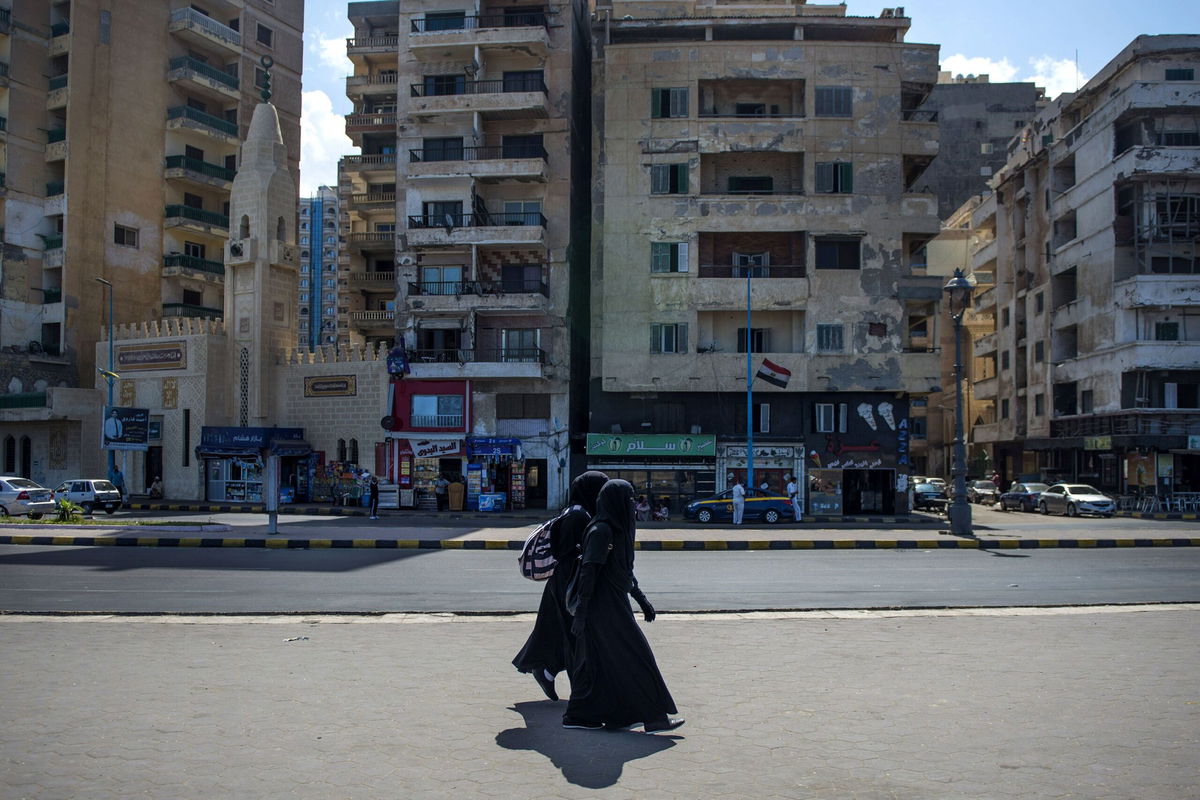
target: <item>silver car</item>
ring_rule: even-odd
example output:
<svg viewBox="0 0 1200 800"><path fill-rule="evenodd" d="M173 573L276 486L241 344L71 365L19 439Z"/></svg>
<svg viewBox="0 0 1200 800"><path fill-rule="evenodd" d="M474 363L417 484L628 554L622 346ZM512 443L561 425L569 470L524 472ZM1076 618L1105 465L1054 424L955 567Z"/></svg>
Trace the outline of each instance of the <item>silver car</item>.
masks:
<svg viewBox="0 0 1200 800"><path fill-rule="evenodd" d="M114 484L104 479L71 479L60 484L55 490L55 498L64 498L82 507L85 513L90 514L98 508L111 515L122 506L122 495Z"/></svg>
<svg viewBox="0 0 1200 800"><path fill-rule="evenodd" d="M1083 514L1088 514L1111 517L1115 511L1115 503L1111 498L1089 485L1060 483L1052 486L1042 492L1038 502L1038 508L1042 514L1061 513L1074 517Z"/></svg>
<svg viewBox="0 0 1200 800"><path fill-rule="evenodd" d="M0 480L0 515L9 516L18 516L27 515L34 519L39 519L45 514L55 512L55 503L51 491L28 478L2 476Z"/></svg>

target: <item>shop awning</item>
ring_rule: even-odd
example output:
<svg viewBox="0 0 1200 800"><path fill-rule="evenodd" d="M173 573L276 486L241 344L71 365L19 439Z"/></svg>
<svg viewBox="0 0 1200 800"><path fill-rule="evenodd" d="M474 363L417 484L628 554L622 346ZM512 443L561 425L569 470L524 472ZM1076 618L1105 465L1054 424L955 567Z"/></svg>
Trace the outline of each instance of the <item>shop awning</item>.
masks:
<svg viewBox="0 0 1200 800"><path fill-rule="evenodd" d="M312 447L307 441L296 439L276 439L271 441L269 452L272 455L283 457L291 457L306 456L312 452Z"/></svg>

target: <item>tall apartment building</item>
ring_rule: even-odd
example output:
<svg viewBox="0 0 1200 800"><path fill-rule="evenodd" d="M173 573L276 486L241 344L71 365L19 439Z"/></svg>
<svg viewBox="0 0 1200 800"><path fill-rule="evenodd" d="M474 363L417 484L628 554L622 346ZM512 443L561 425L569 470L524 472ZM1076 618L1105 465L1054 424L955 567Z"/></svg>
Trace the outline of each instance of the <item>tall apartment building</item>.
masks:
<svg viewBox="0 0 1200 800"><path fill-rule="evenodd" d="M995 318L995 329L974 339L976 417L971 436L1008 480L1025 476L1046 480L1079 480L1112 492L1200 490L1200 165L1200 35L1139 36L1078 92L1062 95L1025 127L1009 146L1007 164L992 180L994 192L970 212L978 241L971 260L977 270L996 273L996 285L978 296L975 310Z"/></svg>
<svg viewBox="0 0 1200 800"><path fill-rule="evenodd" d="M79 417L49 407L48 386L96 387L95 343L108 322L109 290L96 279L111 283L115 324L160 320L165 317L220 317L223 299L223 249L229 234L228 206L237 153L263 82L265 55L273 59L271 87L294 174L298 176L302 3L265 0L136 0L113 5L90 0L14 0L0 17L0 58L9 68L0 78L0 171L6 175L0 205L4 235L0 339L6 391L31 396L0 401L28 409L4 417L30 436L29 422L55 420L42 427L67 426L77 438ZM30 443L32 469L46 468L47 432L39 426Z"/></svg>
<svg viewBox="0 0 1200 800"><path fill-rule="evenodd" d="M920 108L938 80L938 46L904 42L909 23L901 9L887 9L878 17L847 17L844 5L620 2L598 2L593 38L594 124L592 382L587 448L589 464L632 480L640 491L676 504L697 493L726 488L728 476L744 477L752 454L756 485L764 478L777 493L789 472L808 486L808 511L821 514L890 513L908 508L902 488L922 445L917 410L940 381L935 343L943 277L925 274L923 245L939 231L936 197L919 191L922 172L938 152L937 125ZM754 380L753 408L747 409L747 372L768 377Z"/></svg>
<svg viewBox="0 0 1200 800"><path fill-rule="evenodd" d="M395 385L388 437L398 441L410 476L400 491L414 490L417 502L432 502L431 485L438 472L466 477L469 504L481 494L503 493L511 507L558 505L565 499L568 476L568 427L583 398L570 396L571 371L583 363L571 355L585 335L575 316L587 313L576 294L587 282L587 42L585 5L577 0L534 6L484 2L468 11L405 6L395 2L350 3L349 15L356 31L347 48L356 72L346 82L355 110L346 118L347 132L361 153L343 158L340 182L347 243L342 268L347 287L342 305L348 310L343 340L368 343L393 338L405 345L411 373Z"/></svg>
<svg viewBox="0 0 1200 800"><path fill-rule="evenodd" d="M338 345L339 297L338 280L340 228L342 224L338 191L335 187L321 186L313 197L301 199L299 205L298 245L300 249L300 256L298 345L303 349L314 350L319 346Z"/></svg>

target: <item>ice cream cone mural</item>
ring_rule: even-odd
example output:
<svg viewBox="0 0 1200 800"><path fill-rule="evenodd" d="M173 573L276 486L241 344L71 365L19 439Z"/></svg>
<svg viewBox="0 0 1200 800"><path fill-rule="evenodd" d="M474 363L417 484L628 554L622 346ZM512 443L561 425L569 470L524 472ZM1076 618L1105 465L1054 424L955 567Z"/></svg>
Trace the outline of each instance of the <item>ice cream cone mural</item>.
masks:
<svg viewBox="0 0 1200 800"><path fill-rule="evenodd" d="M810 451L810 457L814 465L818 467L822 466L821 456L815 449Z"/></svg>
<svg viewBox="0 0 1200 800"><path fill-rule="evenodd" d="M883 401L878 406L878 410L880 415L892 431L896 430L896 426L894 414L894 407L889 401Z"/></svg>
<svg viewBox="0 0 1200 800"><path fill-rule="evenodd" d="M859 414L874 432L877 430L877 424L873 412L873 408L870 403L864 402L859 404L857 409Z"/></svg>

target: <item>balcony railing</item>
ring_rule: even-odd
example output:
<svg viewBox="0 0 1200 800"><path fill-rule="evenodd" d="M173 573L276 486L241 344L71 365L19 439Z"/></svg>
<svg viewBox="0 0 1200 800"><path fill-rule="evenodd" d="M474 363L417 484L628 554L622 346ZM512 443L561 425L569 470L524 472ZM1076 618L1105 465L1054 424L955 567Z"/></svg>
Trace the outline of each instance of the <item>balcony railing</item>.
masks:
<svg viewBox="0 0 1200 800"><path fill-rule="evenodd" d="M754 188L731 188L727 187L703 188L699 194L706 196L735 195L739 196L768 195L803 195L805 192L802 184L796 184Z"/></svg>
<svg viewBox="0 0 1200 800"><path fill-rule="evenodd" d="M350 234L349 239L349 243L353 245L363 245L385 243L393 243L397 235L393 232L364 232Z"/></svg>
<svg viewBox="0 0 1200 800"><path fill-rule="evenodd" d="M216 227L228 229L229 225L229 218L225 215L180 204L172 204L165 207L165 216L169 218L174 217L180 217Z"/></svg>
<svg viewBox="0 0 1200 800"><path fill-rule="evenodd" d="M539 78L523 77L519 79L501 79L478 81L449 81L439 84L410 84L411 97L422 97L532 92L549 93L545 81Z"/></svg>
<svg viewBox="0 0 1200 800"><path fill-rule="evenodd" d="M1200 420L1194 412L1145 410L1130 409L1109 414L1090 414L1051 420L1051 437L1063 437L1121 435L1200 435Z"/></svg>
<svg viewBox="0 0 1200 800"><path fill-rule="evenodd" d="M42 290L42 300L43 304L51 304L61 302L62 298L62 292L61 288L50 288Z"/></svg>
<svg viewBox="0 0 1200 800"><path fill-rule="evenodd" d="M410 352L410 360L414 363L531 363L545 364L546 352L539 348L501 348L479 349L443 349L418 349Z"/></svg>
<svg viewBox="0 0 1200 800"><path fill-rule="evenodd" d="M698 270L698 276L702 278L728 278L745 280L749 269L751 279L764 278L806 278L806 267L802 265L768 265L758 266L701 264Z"/></svg>
<svg viewBox="0 0 1200 800"><path fill-rule="evenodd" d="M382 35L347 38L347 49L354 50L368 48L387 47L398 48L399 38L397 34L386 34Z"/></svg>
<svg viewBox="0 0 1200 800"><path fill-rule="evenodd" d="M182 254L169 254L164 257L164 267L170 267L185 268L217 275L225 275L225 269L222 262L209 260Z"/></svg>
<svg viewBox="0 0 1200 800"><path fill-rule="evenodd" d="M189 26L195 26L214 37L228 42L239 47L242 41L240 32L236 31L229 27L191 8L182 8L171 12L170 23L184 23Z"/></svg>
<svg viewBox="0 0 1200 800"><path fill-rule="evenodd" d="M790 110L781 110L775 113L759 112L751 112L739 113L734 110L719 108L702 109L699 113L699 118L727 118L750 119L776 119L804 117L803 110L794 111Z"/></svg>
<svg viewBox="0 0 1200 800"><path fill-rule="evenodd" d="M356 205L362 205L384 203L394 203L396 198L395 192L371 192L350 195L352 202Z"/></svg>
<svg viewBox="0 0 1200 800"><path fill-rule="evenodd" d="M519 159L539 158L545 160L549 158L545 148L540 145L503 146L494 146L426 149L410 149L410 162L417 163L456 161Z"/></svg>
<svg viewBox="0 0 1200 800"><path fill-rule="evenodd" d="M45 251L60 249L63 247L63 235L54 235L50 236L42 236Z"/></svg>
<svg viewBox="0 0 1200 800"><path fill-rule="evenodd" d="M237 136L238 132L237 124L188 106L178 106L168 109L168 119L184 118L231 136Z"/></svg>
<svg viewBox="0 0 1200 800"><path fill-rule="evenodd" d="M369 167L394 165L397 157L393 154L366 154L364 155L350 155L343 157L343 164L348 167Z"/></svg>
<svg viewBox="0 0 1200 800"><path fill-rule="evenodd" d="M435 228L454 228L504 226L538 226L545 227L547 223L545 216L537 212L499 213L476 212L469 214L441 214L408 216L408 227L412 229Z"/></svg>
<svg viewBox="0 0 1200 800"><path fill-rule="evenodd" d="M163 303L163 317L188 317L219 318L223 316L223 311L220 309L185 303Z"/></svg>
<svg viewBox="0 0 1200 800"><path fill-rule="evenodd" d="M394 112L372 113L368 112L346 115L346 124L347 128L368 128L389 127L394 128L398 119Z"/></svg>
<svg viewBox="0 0 1200 800"><path fill-rule="evenodd" d="M934 110L910 109L904 109L902 112L902 120L916 122L938 122L938 111Z"/></svg>
<svg viewBox="0 0 1200 800"><path fill-rule="evenodd" d="M523 280L505 281L408 282L408 296L440 296L451 295L455 296L472 295L484 296L488 295L525 294L535 293L548 297L548 287L545 282L538 280L524 281Z"/></svg>
<svg viewBox="0 0 1200 800"><path fill-rule="evenodd" d="M412 33L429 33L459 30L472 30L482 28L528 27L548 27L548 19L545 11L514 12L499 14L427 19L412 19Z"/></svg>
<svg viewBox="0 0 1200 800"><path fill-rule="evenodd" d="M66 74L48 77L48 90L53 91L64 88L68 85L68 75Z"/></svg>
<svg viewBox="0 0 1200 800"><path fill-rule="evenodd" d="M169 63L169 70L187 69L214 80L234 90L239 90L237 77L229 73L211 66L194 58L187 56L172 59Z"/></svg>
<svg viewBox="0 0 1200 800"><path fill-rule="evenodd" d="M461 428L464 423L464 415L439 414L437 415L412 415L410 422L412 427L417 428Z"/></svg>
<svg viewBox="0 0 1200 800"><path fill-rule="evenodd" d="M350 274L350 281L354 284L384 284L390 287L394 285L396 272L392 271L368 271L364 272L354 272Z"/></svg>
<svg viewBox="0 0 1200 800"><path fill-rule="evenodd" d="M26 392L0 395L0 409L37 408L45 408L48 404L48 392Z"/></svg>
<svg viewBox="0 0 1200 800"><path fill-rule="evenodd" d="M207 176L227 181L232 181L236 175L236 171L217 164L213 164L202 160L180 155L166 156L165 165L166 169L183 169Z"/></svg>

